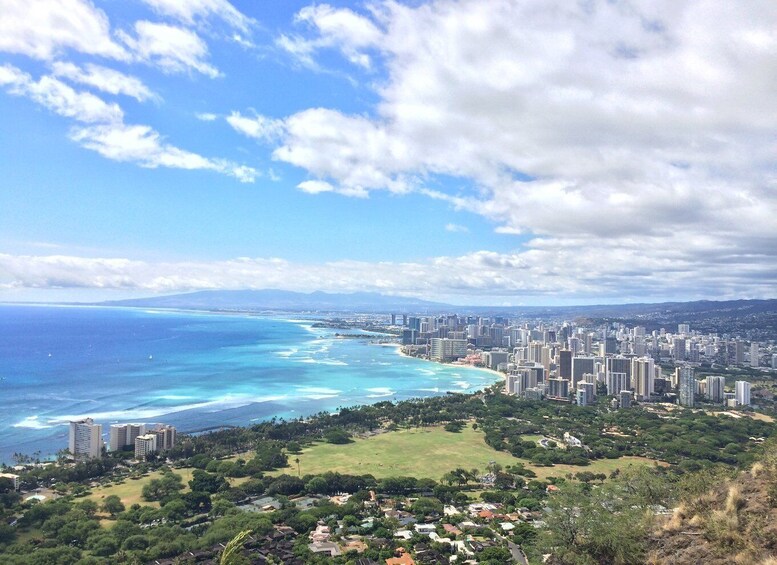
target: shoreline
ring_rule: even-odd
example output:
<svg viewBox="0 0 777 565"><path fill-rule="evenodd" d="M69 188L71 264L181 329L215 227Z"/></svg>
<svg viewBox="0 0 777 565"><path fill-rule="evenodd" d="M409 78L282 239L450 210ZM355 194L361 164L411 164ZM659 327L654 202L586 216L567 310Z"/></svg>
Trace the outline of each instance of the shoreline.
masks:
<svg viewBox="0 0 777 565"><path fill-rule="evenodd" d="M442 363L428 359L408 355L402 351L402 344L373 344L386 347L394 347L398 355L402 357L414 359L445 367L460 367L473 370L483 371L491 374L503 381L505 380L506 375L502 372L484 367L479 367L471 365L450 363Z"/></svg>
<svg viewBox="0 0 777 565"><path fill-rule="evenodd" d="M458 366L440 363L441 369L433 372L445 373L444 384L434 379L428 379L426 375L415 376L414 369L419 369L423 364L407 364L402 357L411 357L400 353L395 358L397 343L372 343L369 339L361 340L337 340L337 343L345 343L343 352L353 351L354 359L376 357L375 355L356 353L357 349L364 352L366 344L396 348L381 355L381 365L390 365L400 372L396 374L401 383L392 377L380 386L390 387L395 393L377 396L381 392L365 392L364 388L373 386L377 387L379 383L370 384L371 379L362 371L354 370L362 376L354 376L354 382L362 386L358 393L340 393L334 398L287 399L280 407L253 406L252 403L229 406L217 411L225 414L201 414L183 401L157 407L160 413L142 416L122 413L131 408L120 404L115 408L90 405L86 413L84 407L52 410L47 405L40 411L28 414L26 409L15 418L6 418L8 440L2 447L1 461L11 464L13 451L33 455L40 450L43 459L53 455L67 442L67 420L77 416L96 416L95 411L100 412L100 417L95 420L104 425L115 422L134 421L165 422L176 426L181 433L201 431L203 427L222 425L250 426L262 421L270 420L274 416L290 418L310 416L322 410L331 412L341 406L369 405L384 400L394 401L444 395L449 392L468 394L490 387L497 379L496 373L487 378L482 374L470 373L469 379L464 375L469 369L488 370L479 367L461 366L462 377L456 377L472 384L466 389L457 388L452 377L448 379L447 372L457 372ZM109 306L99 307L78 305L62 309L77 308L87 310L113 310L119 312L137 312L143 316L153 316L161 311L155 310ZM310 320L282 316L238 316L245 319L277 321L284 325L310 325ZM301 334L296 338L305 343L320 333L335 341L334 330L324 329L313 329L305 331L300 328ZM223 317L224 313L217 313L200 311L192 312L177 310L174 312L184 317ZM328 395L329 391L312 390L298 394ZM121 411L122 415L110 416L102 414L111 411ZM288 371L295 371L296 364L285 366ZM143 367L147 362L145 353L141 355ZM321 385L321 387L339 388L330 384ZM187 405L187 410L180 411L180 405ZM383 335L375 332L375 338L379 340ZM38 305L35 307L47 309L49 305ZM311 387L319 386L313 378ZM55 425L48 421L58 419ZM58 310L62 306L52 306ZM172 314L171 309L164 314Z"/></svg>

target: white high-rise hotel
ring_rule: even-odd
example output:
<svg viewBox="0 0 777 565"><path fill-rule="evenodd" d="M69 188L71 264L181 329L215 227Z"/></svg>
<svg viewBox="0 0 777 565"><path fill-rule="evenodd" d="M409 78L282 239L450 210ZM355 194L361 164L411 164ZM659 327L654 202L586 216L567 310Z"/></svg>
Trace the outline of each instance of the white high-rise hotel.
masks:
<svg viewBox="0 0 777 565"><path fill-rule="evenodd" d="M736 381L735 386L735 398L738 405L749 406L751 402L751 383L746 381Z"/></svg>
<svg viewBox="0 0 777 565"><path fill-rule="evenodd" d="M69 437L69 451L76 459L93 458L101 457L103 444L102 437L102 424L95 424L91 418L87 418L83 420L70 422Z"/></svg>

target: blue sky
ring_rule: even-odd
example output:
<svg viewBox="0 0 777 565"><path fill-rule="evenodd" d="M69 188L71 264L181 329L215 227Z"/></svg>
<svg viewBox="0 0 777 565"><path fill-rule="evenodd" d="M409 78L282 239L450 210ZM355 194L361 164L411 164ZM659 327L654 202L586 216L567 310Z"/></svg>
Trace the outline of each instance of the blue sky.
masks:
<svg viewBox="0 0 777 565"><path fill-rule="evenodd" d="M98 299L227 288L284 288L303 291L375 291L472 304L549 304L772 296L777 274L775 151L777 48L772 32L777 13L772 3L660 2L648 7L622 2L533 2L442 0L427 2L228 2L224 0L38 1L1 0L0 51L0 300Z"/></svg>

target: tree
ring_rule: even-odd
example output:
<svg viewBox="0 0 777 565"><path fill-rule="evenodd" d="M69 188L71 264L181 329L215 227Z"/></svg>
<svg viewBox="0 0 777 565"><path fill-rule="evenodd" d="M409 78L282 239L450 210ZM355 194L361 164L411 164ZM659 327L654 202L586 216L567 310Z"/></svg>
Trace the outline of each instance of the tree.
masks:
<svg viewBox="0 0 777 565"><path fill-rule="evenodd" d="M189 486L193 492L204 492L213 494L222 490L226 490L229 486L223 476L209 473L202 470L198 469L193 471L192 478L189 482Z"/></svg>
<svg viewBox="0 0 777 565"><path fill-rule="evenodd" d="M219 565L235 565L241 562L240 555L244 544L251 534L251 530L243 530L235 536L227 543L219 561Z"/></svg>
<svg viewBox="0 0 777 565"><path fill-rule="evenodd" d="M142 495L145 500L150 501L157 501L172 495L178 492L184 488L183 482L181 476L167 471L158 479L154 479L144 486L142 490Z"/></svg>
<svg viewBox="0 0 777 565"><path fill-rule="evenodd" d="M351 442L351 438L350 434L346 431L340 428L330 428L324 435L325 440L329 443L336 444L346 444Z"/></svg>
<svg viewBox="0 0 777 565"><path fill-rule="evenodd" d="M108 495L104 500L102 504L102 509L107 512L113 517L125 510L125 506L121 500L117 495Z"/></svg>

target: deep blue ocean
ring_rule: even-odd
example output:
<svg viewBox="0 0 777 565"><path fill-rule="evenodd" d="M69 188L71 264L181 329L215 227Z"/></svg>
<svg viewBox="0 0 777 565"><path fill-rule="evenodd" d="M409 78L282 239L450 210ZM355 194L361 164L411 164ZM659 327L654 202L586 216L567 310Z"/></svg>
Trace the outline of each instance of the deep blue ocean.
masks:
<svg viewBox="0 0 777 565"><path fill-rule="evenodd" d="M335 333L345 331L312 328L312 321L275 319L266 317L115 308L0 305L0 462L11 463L14 452L46 457L67 446L68 420L89 416L103 424L107 441L107 424L128 422L169 423L186 433L223 425L246 425L276 416L289 419L358 404L477 390L494 383L494 373L476 369L436 364L399 355L395 347L372 344L367 339L337 339Z"/></svg>

